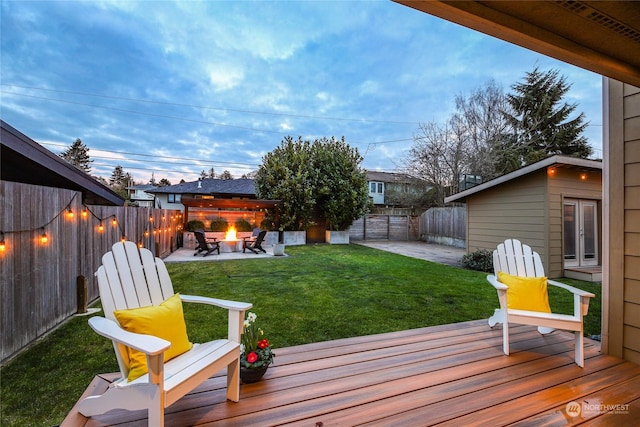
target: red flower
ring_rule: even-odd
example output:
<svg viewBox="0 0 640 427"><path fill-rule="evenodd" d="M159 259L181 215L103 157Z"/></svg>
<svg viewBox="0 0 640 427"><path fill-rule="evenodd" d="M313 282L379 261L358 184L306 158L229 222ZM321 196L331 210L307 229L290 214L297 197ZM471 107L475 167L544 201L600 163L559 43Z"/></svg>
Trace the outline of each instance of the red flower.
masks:
<svg viewBox="0 0 640 427"><path fill-rule="evenodd" d="M268 347L269 345L269 343L267 339L262 339L264 340L259 341L258 346L260 349L264 349Z"/></svg>
<svg viewBox="0 0 640 427"><path fill-rule="evenodd" d="M249 363L253 363L257 361L258 359L258 355L254 352L250 352L247 356L247 362Z"/></svg>

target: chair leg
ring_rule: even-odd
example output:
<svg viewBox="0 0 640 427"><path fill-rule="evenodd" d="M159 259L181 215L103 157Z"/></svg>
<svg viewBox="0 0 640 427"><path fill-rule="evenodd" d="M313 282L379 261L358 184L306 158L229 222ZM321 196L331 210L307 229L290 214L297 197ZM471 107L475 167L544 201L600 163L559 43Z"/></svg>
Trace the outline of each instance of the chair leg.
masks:
<svg viewBox="0 0 640 427"><path fill-rule="evenodd" d="M488 320L489 325L492 329L497 323L504 323L504 310L502 309L495 309L494 313Z"/></svg>
<svg viewBox="0 0 640 427"><path fill-rule="evenodd" d="M575 360L576 364L582 368L584 368L584 334L580 331L575 331Z"/></svg>
<svg viewBox="0 0 640 427"><path fill-rule="evenodd" d="M240 369L239 358L227 365L227 399L236 402L238 402L240 398L240 379L239 375Z"/></svg>
<svg viewBox="0 0 640 427"><path fill-rule="evenodd" d="M555 330L554 328L539 326L537 329L539 333L544 335L552 332Z"/></svg>
<svg viewBox="0 0 640 427"><path fill-rule="evenodd" d="M505 355L509 355L510 350L509 347L509 328L508 321L505 320L503 323L503 351Z"/></svg>

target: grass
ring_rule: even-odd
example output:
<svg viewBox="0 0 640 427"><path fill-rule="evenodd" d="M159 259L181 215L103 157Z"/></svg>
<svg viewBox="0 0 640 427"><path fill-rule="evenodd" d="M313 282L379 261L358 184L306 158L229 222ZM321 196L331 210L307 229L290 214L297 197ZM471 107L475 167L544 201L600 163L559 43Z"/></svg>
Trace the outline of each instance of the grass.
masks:
<svg viewBox="0 0 640 427"><path fill-rule="evenodd" d="M356 245L343 246L316 245L287 247L288 257L218 262L167 263L176 292L251 302L260 324L275 349L299 344L488 318L497 306L497 295L486 279L486 274L410 258ZM86 317L77 317L70 320L0 370L0 426L52 426L61 422L96 374L118 371L111 343L89 329ZM190 340L200 342L226 335L226 312L197 305L185 304L185 314ZM585 324L586 335L600 334L600 285L570 280L562 281L595 293ZM553 311L568 313L572 312L572 296L550 290Z"/></svg>

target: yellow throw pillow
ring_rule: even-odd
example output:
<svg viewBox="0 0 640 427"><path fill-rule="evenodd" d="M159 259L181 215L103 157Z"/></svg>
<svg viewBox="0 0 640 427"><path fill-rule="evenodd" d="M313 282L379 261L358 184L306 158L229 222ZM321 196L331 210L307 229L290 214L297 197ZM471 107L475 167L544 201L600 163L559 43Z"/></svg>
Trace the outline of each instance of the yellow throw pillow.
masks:
<svg viewBox="0 0 640 427"><path fill-rule="evenodd" d="M503 272L498 272L498 281L508 286L507 295L507 304L509 309L514 309L543 312L551 313L548 296L547 287L547 277L524 277L511 275Z"/></svg>
<svg viewBox="0 0 640 427"><path fill-rule="evenodd" d="M164 354L164 360L167 361L191 349L193 345L188 339L181 300L179 294L175 294L158 306L152 306L114 311L114 315L122 328L130 332L155 336L171 342L171 347ZM128 348L129 356L129 370L128 381L132 381L148 372L146 355L139 351Z"/></svg>

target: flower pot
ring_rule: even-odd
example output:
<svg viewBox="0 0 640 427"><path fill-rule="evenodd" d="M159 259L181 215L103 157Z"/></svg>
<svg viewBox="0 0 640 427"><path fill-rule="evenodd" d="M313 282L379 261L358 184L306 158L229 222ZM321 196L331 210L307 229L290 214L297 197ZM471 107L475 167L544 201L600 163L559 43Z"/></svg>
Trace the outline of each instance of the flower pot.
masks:
<svg viewBox="0 0 640 427"><path fill-rule="evenodd" d="M273 246L273 252L274 256L283 256L284 254L285 249L285 245L280 243L278 243Z"/></svg>
<svg viewBox="0 0 640 427"><path fill-rule="evenodd" d="M248 368L240 367L240 377L243 383L254 383L260 380L267 370L268 366L264 366L259 368Z"/></svg>

